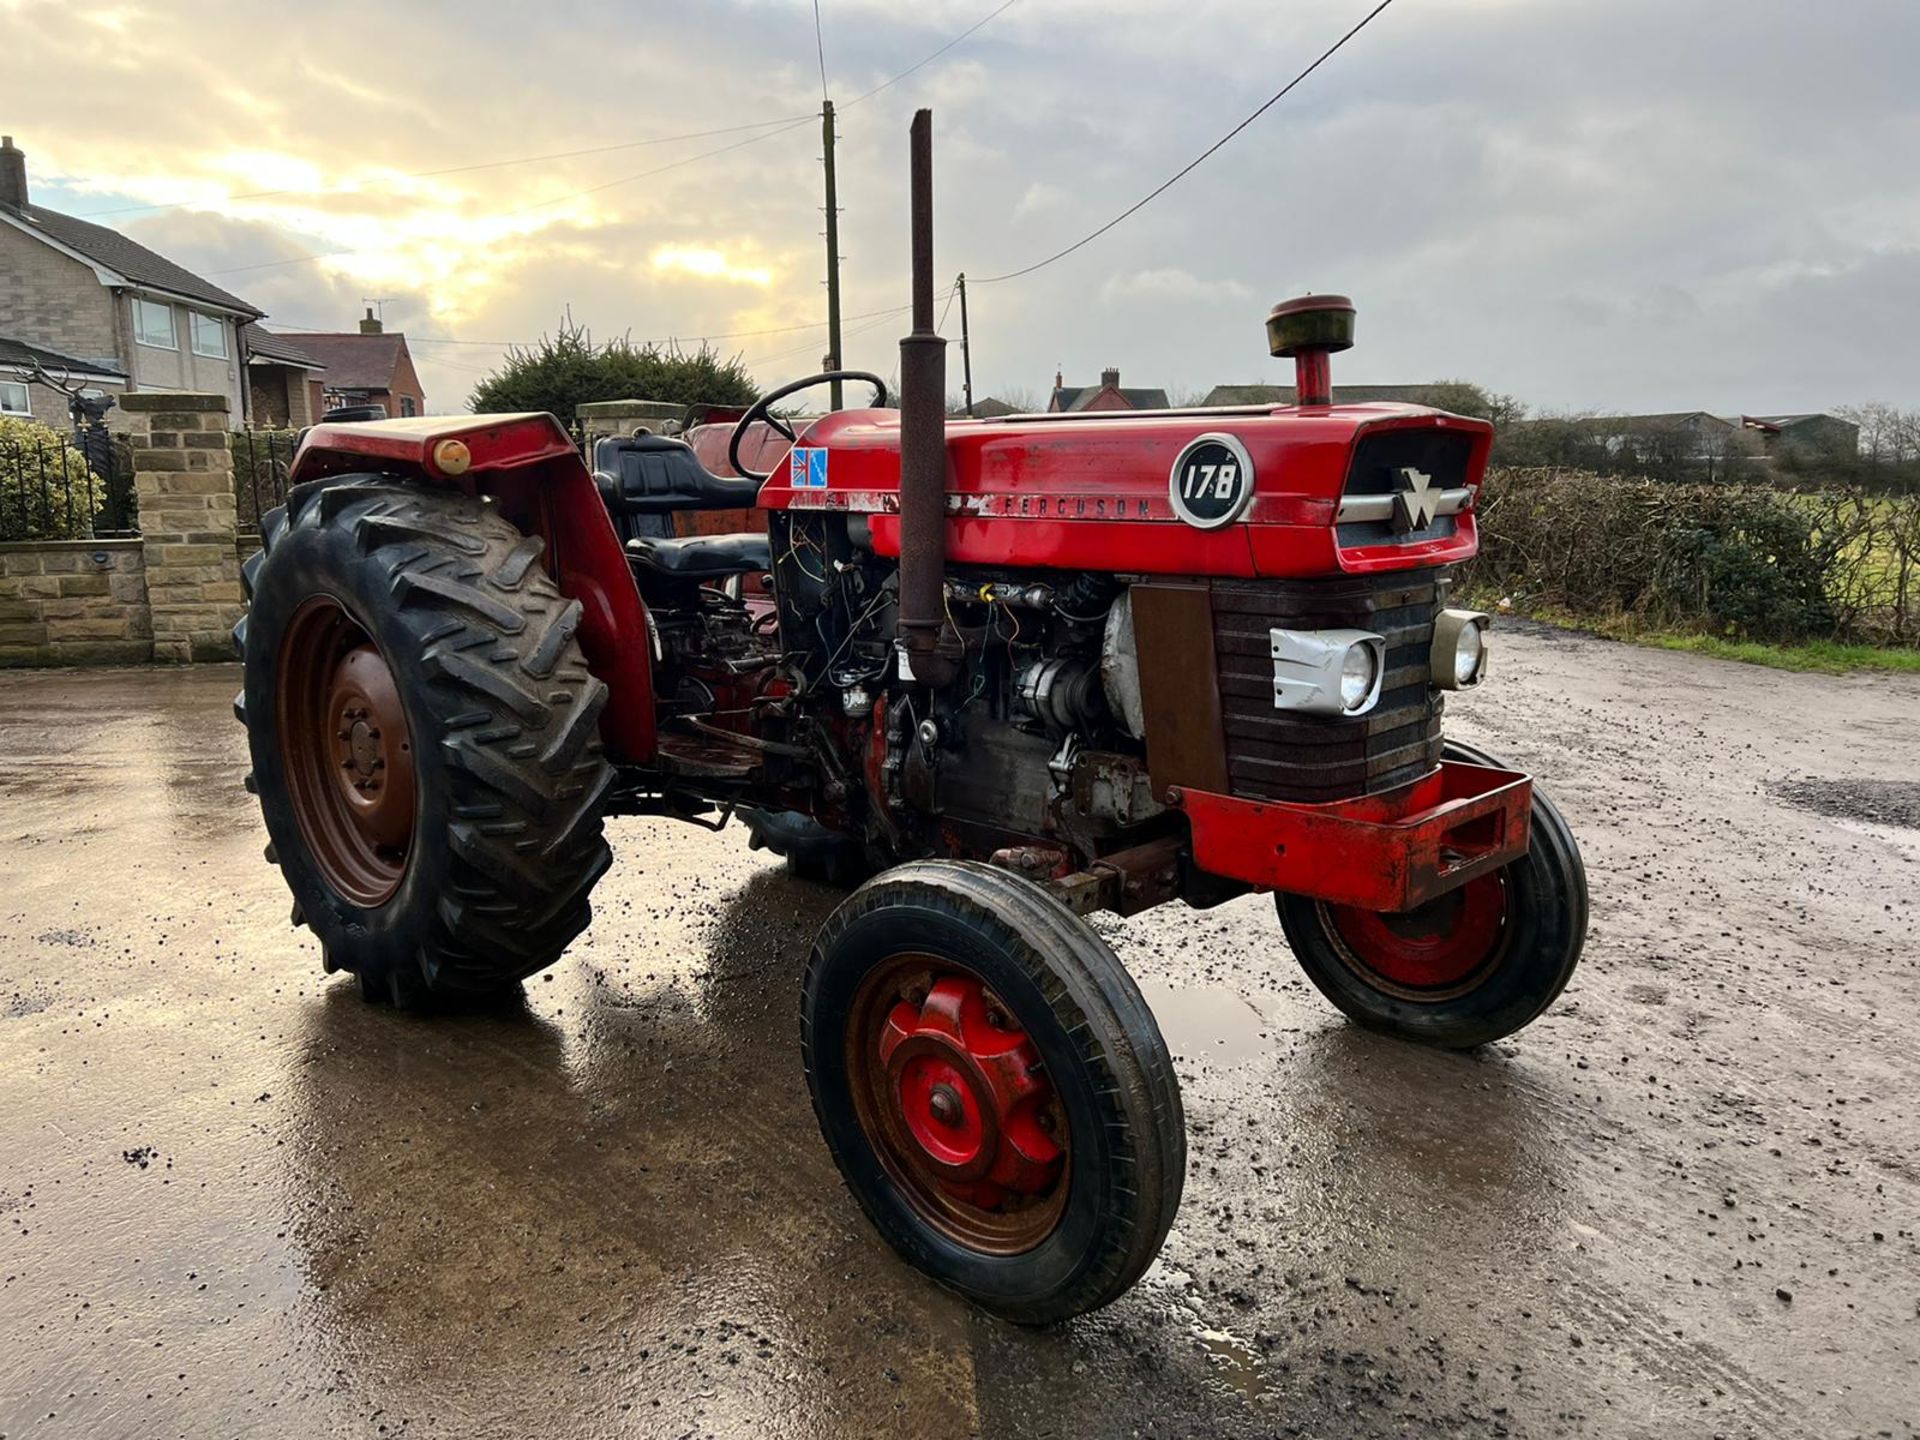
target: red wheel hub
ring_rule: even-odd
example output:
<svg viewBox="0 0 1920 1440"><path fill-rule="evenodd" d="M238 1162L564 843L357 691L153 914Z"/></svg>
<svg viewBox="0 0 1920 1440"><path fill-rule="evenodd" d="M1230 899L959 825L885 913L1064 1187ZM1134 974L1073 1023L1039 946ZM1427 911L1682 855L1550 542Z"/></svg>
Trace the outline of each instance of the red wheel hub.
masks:
<svg viewBox="0 0 1920 1440"><path fill-rule="evenodd" d="M332 596L318 595L301 604L288 624L279 656L278 723L289 798L313 863L338 894L369 909L387 902L406 874L417 805L415 769L410 733L395 678L369 636Z"/></svg>
<svg viewBox="0 0 1920 1440"><path fill-rule="evenodd" d="M1032 1249L1052 1233L1064 1211L1070 1155L1069 1126L1033 1040L1013 1014L976 975L933 957L907 953L885 963L864 981L854 1003L847 1039L848 1066L861 1125L904 1199L922 1218L954 1239L986 1254L1013 1255Z"/></svg>
<svg viewBox="0 0 1920 1440"><path fill-rule="evenodd" d="M1323 906L1340 949L1372 985L1413 994L1415 998L1449 998L1483 979L1506 934L1510 892L1501 872L1482 876L1407 913L1391 914L1343 906Z"/></svg>
<svg viewBox="0 0 1920 1440"><path fill-rule="evenodd" d="M1051 1088L1038 1074L1039 1058L1030 1038L988 996L980 980L948 975L935 983L918 1006L904 999L887 1014L877 1054L894 1090L901 1119L918 1153L911 1158L930 1171L947 1194L983 1209L1004 1206L1011 1197L1043 1195L1058 1178L1064 1152L1055 1139Z"/></svg>

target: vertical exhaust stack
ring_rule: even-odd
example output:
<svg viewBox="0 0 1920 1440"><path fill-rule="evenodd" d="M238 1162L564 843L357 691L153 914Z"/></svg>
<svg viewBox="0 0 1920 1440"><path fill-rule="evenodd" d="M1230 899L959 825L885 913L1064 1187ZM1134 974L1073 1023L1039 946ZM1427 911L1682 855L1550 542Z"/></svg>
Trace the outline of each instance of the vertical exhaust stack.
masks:
<svg viewBox="0 0 1920 1440"><path fill-rule="evenodd" d="M946 490L944 339L935 331L933 291L931 110L923 109L915 113L910 132L912 333L900 340L900 382L901 394L899 495L901 539L897 642L914 679L937 689L952 682L958 670L955 658L940 647L944 622Z"/></svg>
<svg viewBox="0 0 1920 1440"><path fill-rule="evenodd" d="M1301 407L1325 407L1331 404L1330 355L1351 348L1354 340L1355 310L1351 299L1338 295L1307 295L1275 305L1265 322L1272 356L1294 359L1296 367L1296 404Z"/></svg>

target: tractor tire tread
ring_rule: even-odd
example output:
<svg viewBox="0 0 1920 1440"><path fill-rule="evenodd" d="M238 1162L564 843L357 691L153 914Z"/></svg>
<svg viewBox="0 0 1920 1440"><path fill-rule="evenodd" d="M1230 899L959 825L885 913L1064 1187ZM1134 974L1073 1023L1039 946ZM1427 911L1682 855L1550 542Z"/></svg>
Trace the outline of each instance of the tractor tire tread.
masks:
<svg viewBox="0 0 1920 1440"><path fill-rule="evenodd" d="M614 775L597 732L608 688L589 672L576 637L581 607L548 582L540 564L545 547L501 518L487 502L457 493L423 489L386 476L358 476L302 483L262 523L263 547L246 576L249 599L280 582L276 558L290 539L306 530L338 529L385 613L383 653L405 696L422 763L433 749L452 790L445 831L415 843L440 855L445 874L436 894L424 897L405 941L374 947L363 943L366 927L334 905L307 903L302 907L334 962L363 976L366 995L417 1009L436 996L497 991L550 964L590 921L589 893L611 863L600 814ZM254 734L256 774L262 770L261 745L278 743L270 734ZM250 634L245 617L235 635L244 659ZM282 824L278 849L285 862L288 826ZM235 714L246 725L244 691Z"/></svg>
<svg viewBox="0 0 1920 1440"><path fill-rule="evenodd" d="M1103 940L1091 959L1084 944L1092 929L1044 890L990 866L968 861L921 861L890 869L866 884L838 908L823 927L809 957L802 994L812 997L825 955L849 926L877 910L904 904L942 912L969 926L990 927L1043 996L1094 1083L1089 1089L1104 1114L1115 1169L1106 1200L1116 1223L1102 1228L1113 1241L1062 1292L1015 1304L972 1297L1018 1323L1049 1324L1098 1308L1126 1292L1152 1264L1178 1211L1186 1170L1185 1122L1177 1075L1148 1004ZM818 1119L827 1127L815 1074L813 1024L803 1022L802 1057ZM856 1190L856 1197L884 1233L885 1221ZM1154 1037L1144 1046L1128 1043L1136 1035ZM1101 1035L1113 1038L1114 1054L1102 1042Z"/></svg>

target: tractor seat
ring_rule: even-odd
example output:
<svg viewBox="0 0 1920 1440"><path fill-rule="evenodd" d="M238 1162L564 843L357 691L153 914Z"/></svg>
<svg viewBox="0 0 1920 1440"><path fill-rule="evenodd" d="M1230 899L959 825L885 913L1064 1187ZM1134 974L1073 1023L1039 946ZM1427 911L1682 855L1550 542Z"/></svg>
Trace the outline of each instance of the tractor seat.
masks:
<svg viewBox="0 0 1920 1440"><path fill-rule="evenodd" d="M720 535L698 535L680 539L638 538L627 541L626 550L630 561L636 568L672 580L701 582L771 569L770 541L764 532Z"/></svg>
<svg viewBox="0 0 1920 1440"><path fill-rule="evenodd" d="M610 512L616 515L647 515L689 510L745 509L755 506L760 482L742 477L722 477L707 470L689 445L678 439L651 434L627 437L605 437L593 446L593 466L595 483Z"/></svg>

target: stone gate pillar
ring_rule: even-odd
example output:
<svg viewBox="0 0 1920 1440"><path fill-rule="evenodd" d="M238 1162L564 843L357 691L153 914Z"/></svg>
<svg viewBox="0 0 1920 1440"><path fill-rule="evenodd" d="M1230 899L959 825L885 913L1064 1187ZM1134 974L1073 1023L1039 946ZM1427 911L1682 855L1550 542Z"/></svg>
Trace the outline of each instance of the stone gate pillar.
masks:
<svg viewBox="0 0 1920 1440"><path fill-rule="evenodd" d="M214 394L141 391L117 398L128 419L153 636L153 658L160 663L234 659L230 633L243 608L236 549L237 516L233 484L227 397Z"/></svg>

